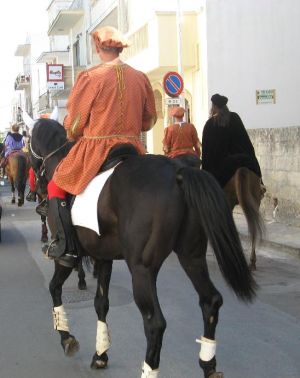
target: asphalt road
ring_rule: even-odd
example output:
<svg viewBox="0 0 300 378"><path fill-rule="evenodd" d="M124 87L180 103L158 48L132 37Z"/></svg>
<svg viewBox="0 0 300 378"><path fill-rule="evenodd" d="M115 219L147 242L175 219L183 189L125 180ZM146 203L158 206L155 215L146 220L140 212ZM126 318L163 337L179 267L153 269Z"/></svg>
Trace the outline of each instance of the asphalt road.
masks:
<svg viewBox="0 0 300 378"><path fill-rule="evenodd" d="M109 368L103 371L92 371L89 366L95 350L96 323L97 319L93 306L95 283L91 273L87 272L88 291L78 291L76 272L72 273L64 288L63 295L71 330L80 343L80 350L74 358L65 357L61 348L59 335L52 329L51 298L47 287L53 272L53 263L43 258L41 251L41 224L32 204L26 203L22 209L9 203L8 187L0 187L0 199L4 212L2 219L2 242L0 246L0 378L52 378L63 377L139 378L146 345L141 316L133 301L130 276L124 262L114 263L110 295L110 310L108 320L112 338L112 346L109 352ZM255 275L260 287L257 299L251 306L239 302L225 285L213 256L209 253L208 257L211 276L214 283L223 295L224 303L220 313L217 335L218 344L217 353L218 369L224 372L226 378L300 378L300 259L270 250L258 250L258 270ZM158 292L163 312L168 323L161 355L160 378L200 378L203 374L198 365L199 346L194 340L202 335L202 317L197 301L197 296L189 281L177 262L176 256L171 255L160 272L158 282Z"/></svg>

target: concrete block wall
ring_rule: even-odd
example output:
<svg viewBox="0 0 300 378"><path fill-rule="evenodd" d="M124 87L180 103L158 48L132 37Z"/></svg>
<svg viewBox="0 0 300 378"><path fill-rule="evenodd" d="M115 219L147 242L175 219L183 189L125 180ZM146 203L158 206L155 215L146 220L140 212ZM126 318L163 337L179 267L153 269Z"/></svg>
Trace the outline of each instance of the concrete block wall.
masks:
<svg viewBox="0 0 300 378"><path fill-rule="evenodd" d="M252 141L261 167L264 182L267 188L267 192L261 206L262 212L266 220L274 220L296 226L300 226L300 126L293 127L258 129L249 129L247 130ZM278 206L274 213L277 202Z"/></svg>

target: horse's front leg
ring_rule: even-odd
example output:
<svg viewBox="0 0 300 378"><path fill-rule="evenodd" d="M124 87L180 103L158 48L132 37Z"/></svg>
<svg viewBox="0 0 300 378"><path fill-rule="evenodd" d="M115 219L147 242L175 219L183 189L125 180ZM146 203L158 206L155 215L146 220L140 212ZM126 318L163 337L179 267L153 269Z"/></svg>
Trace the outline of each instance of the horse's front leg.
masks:
<svg viewBox="0 0 300 378"><path fill-rule="evenodd" d="M64 309L61 296L62 294L62 287L67 278L69 277L72 271L72 268L68 268L61 265L55 262L55 271L52 280L50 281L49 288L52 297L53 303L53 315L54 329L58 331L60 335L61 339L61 344L64 350L66 356L73 356L79 349L79 344L75 337L70 334L69 329L67 315Z"/></svg>
<svg viewBox="0 0 300 378"><path fill-rule="evenodd" d="M157 296L156 281L157 274L151 269L140 264L129 267L132 274L133 291L134 299L141 313L143 318L145 335L147 340L147 347L145 359L142 368L142 373L141 378L154 378L158 377L161 349L164 332L166 328L166 321L162 313Z"/></svg>
<svg viewBox="0 0 300 378"><path fill-rule="evenodd" d="M210 280L205 256L201 257L184 256L178 255L179 260L181 265L187 274L199 296L199 301L202 311L204 326L204 334L198 341L201 345L199 356L199 365L203 370L205 378L223 378L223 373L219 372L216 372L216 360L215 356L216 350L215 332L218 321L219 310L222 305L223 301L221 294L219 293Z"/></svg>
<svg viewBox="0 0 300 378"><path fill-rule="evenodd" d="M18 190L18 206L20 207L24 205L24 192L19 192Z"/></svg>
<svg viewBox="0 0 300 378"><path fill-rule="evenodd" d="M97 289L95 298L94 302L94 306L98 317L97 327L96 346L96 352L93 357L91 364L91 368L96 369L101 369L107 367L108 359L107 352L111 345L110 341L110 337L106 321L106 317L109 309L109 300L108 296L109 292L109 286L111 277L112 267L112 261L106 261L102 260L97 262Z"/></svg>

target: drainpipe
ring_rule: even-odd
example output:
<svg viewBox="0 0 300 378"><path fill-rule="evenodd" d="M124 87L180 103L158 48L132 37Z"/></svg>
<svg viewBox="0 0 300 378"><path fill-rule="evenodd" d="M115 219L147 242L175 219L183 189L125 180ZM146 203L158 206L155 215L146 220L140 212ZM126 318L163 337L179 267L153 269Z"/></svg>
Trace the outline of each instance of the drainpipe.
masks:
<svg viewBox="0 0 300 378"><path fill-rule="evenodd" d="M73 87L75 80L74 62L73 51L73 30L71 27L70 32L70 37L69 35L70 41L70 45L71 61L71 66L72 82L72 87Z"/></svg>

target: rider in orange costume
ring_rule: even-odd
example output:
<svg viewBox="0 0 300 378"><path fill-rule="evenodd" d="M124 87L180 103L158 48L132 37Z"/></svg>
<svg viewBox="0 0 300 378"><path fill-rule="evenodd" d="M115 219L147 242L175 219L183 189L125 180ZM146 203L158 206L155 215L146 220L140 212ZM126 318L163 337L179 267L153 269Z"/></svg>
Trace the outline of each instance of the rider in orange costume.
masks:
<svg viewBox="0 0 300 378"><path fill-rule="evenodd" d="M119 55L124 48L128 47L129 43L119 31L111 27L104 27L91 34L102 63L79 74L68 100L67 108L68 114L64 121L64 126L70 139L76 140L75 144L67 155L57 167L52 179L48 185L49 209L61 226L55 241L49 247L47 253L49 257L57 258L60 263L67 266L71 266L76 258L74 243L71 236L72 232L67 232L72 229L70 213L65 201L67 192L77 195L85 189L91 179L95 177L112 148L120 144L132 144L140 154L144 154L145 150L140 139L141 131L149 131L156 122L156 113L154 95L151 85L146 75L124 63L120 60Z"/></svg>
<svg viewBox="0 0 300 378"><path fill-rule="evenodd" d="M170 110L170 115L175 118L177 122L168 126L165 130L163 144L163 150L167 156L173 158L182 155L193 155L199 158L201 154L201 144L198 137L197 131L194 125L187 122L183 122L183 117L185 112L184 108L180 107L175 107Z"/></svg>

